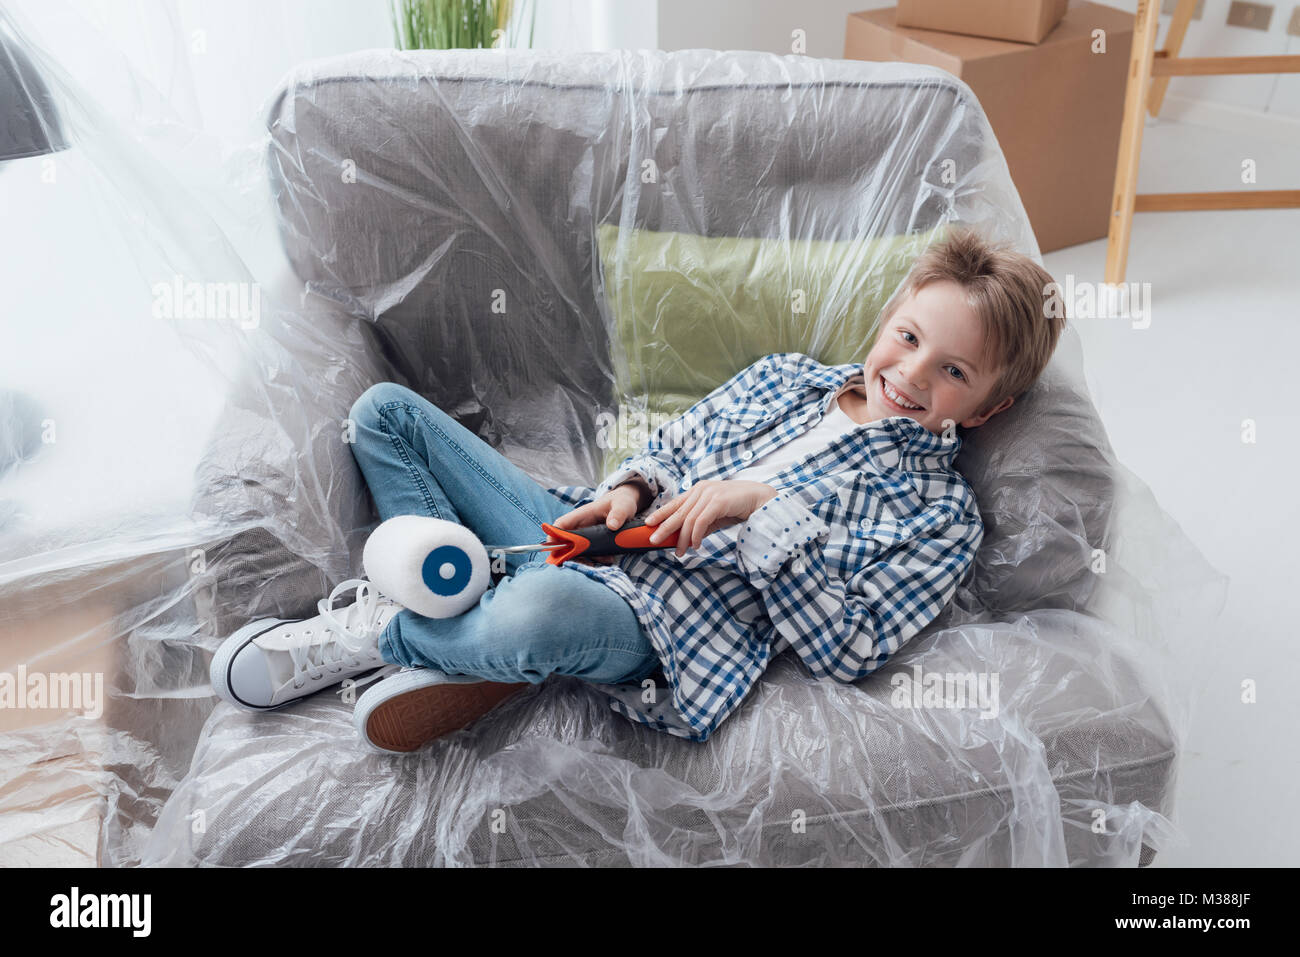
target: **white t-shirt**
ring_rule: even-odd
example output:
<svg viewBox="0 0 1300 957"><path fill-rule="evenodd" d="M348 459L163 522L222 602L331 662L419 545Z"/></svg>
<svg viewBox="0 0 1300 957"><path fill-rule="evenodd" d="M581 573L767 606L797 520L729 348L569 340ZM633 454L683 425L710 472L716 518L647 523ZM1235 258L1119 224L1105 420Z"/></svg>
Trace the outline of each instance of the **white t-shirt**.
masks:
<svg viewBox="0 0 1300 957"><path fill-rule="evenodd" d="M730 480L742 480L764 482L807 456L828 446L833 440L857 427L858 423L852 420L841 408L837 396L818 424L808 431L773 449L736 474L726 477Z"/></svg>
<svg viewBox="0 0 1300 957"><path fill-rule="evenodd" d="M736 474L725 476L727 480L743 480L765 482L788 467L800 461L810 454L826 447L835 439L859 425L840 408L838 394L830 408L817 425L806 432L773 449ZM714 531L708 538L716 542L715 536L720 536L733 542L744 522L739 522Z"/></svg>

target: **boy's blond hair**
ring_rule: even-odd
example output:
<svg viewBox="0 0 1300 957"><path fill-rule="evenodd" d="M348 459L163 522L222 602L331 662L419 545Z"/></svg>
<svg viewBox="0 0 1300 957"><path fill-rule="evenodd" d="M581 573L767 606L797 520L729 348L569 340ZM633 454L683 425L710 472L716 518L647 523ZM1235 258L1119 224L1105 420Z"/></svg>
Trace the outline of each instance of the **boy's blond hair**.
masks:
<svg viewBox="0 0 1300 957"><path fill-rule="evenodd" d="M980 409L987 412L1008 396L1018 399L1034 383L1049 362L1066 322L1061 293L1050 274L1029 257L1013 251L1007 243L993 244L972 229L961 227L952 229L944 240L928 247L917 259L905 280L882 312L880 326L884 325L900 303L912 293L935 281L953 281L965 289L968 304L978 316L984 331L985 347L979 362L1001 371Z"/></svg>

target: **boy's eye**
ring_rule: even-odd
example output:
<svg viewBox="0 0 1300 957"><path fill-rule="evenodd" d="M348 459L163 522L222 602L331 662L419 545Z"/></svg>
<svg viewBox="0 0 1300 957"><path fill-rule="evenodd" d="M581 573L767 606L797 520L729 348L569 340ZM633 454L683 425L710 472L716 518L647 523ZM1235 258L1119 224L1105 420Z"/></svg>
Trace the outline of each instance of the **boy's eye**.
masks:
<svg viewBox="0 0 1300 957"><path fill-rule="evenodd" d="M964 373L961 370L954 366L948 366L947 368L954 370L958 379L965 379ZM909 337L907 341L912 342L913 334L905 330L899 330L899 334L903 336Z"/></svg>

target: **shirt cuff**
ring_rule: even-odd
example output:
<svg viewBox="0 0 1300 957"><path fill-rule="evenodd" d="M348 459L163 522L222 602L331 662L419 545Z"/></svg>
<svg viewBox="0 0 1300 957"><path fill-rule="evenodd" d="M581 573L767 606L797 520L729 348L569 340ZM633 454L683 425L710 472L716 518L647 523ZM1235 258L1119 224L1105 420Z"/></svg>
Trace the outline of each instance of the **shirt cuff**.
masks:
<svg viewBox="0 0 1300 957"><path fill-rule="evenodd" d="M655 463L642 459L632 461L626 466L620 468L605 479L594 491L593 498L598 498L614 488L633 478L640 478L644 480L654 495L651 505L657 507L662 504L661 499L674 493L678 484L676 478L665 469Z"/></svg>
<svg viewBox="0 0 1300 957"><path fill-rule="evenodd" d="M770 585L791 555L801 556L807 546L829 534L829 526L796 500L778 494L753 513L741 526L737 536L737 556L741 572L754 586L763 587Z"/></svg>

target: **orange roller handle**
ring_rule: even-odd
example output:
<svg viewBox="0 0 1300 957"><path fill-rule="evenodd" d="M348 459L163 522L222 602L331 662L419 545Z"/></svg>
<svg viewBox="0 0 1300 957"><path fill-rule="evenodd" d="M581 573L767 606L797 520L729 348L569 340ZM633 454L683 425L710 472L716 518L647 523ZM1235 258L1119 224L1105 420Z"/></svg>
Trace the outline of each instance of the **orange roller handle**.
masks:
<svg viewBox="0 0 1300 957"><path fill-rule="evenodd" d="M604 524L593 525L574 530L560 529L548 523L542 523L542 530L552 539L566 543L566 547L552 549L547 558L548 564L559 565L580 555L599 556L672 548L677 544L677 532L672 533L662 542L651 543L648 538L658 528L638 520L612 531Z"/></svg>

